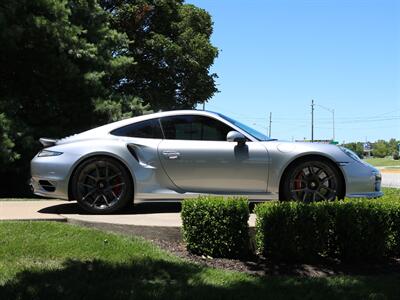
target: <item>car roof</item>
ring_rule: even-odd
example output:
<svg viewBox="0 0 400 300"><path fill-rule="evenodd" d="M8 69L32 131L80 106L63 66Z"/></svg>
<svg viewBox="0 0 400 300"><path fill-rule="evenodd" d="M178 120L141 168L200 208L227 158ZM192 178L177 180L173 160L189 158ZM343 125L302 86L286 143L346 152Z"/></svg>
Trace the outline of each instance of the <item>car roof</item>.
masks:
<svg viewBox="0 0 400 300"><path fill-rule="evenodd" d="M202 115L207 116L218 117L218 114L214 112L209 111L197 110L173 110L169 111L166 111L147 114L126 119L107 124L100 127L107 127L107 130L111 130L127 125L134 123L151 119L166 117L170 116L183 115Z"/></svg>
<svg viewBox="0 0 400 300"><path fill-rule="evenodd" d="M171 111L157 112L125 119L97 127L81 133L79 135L83 136L90 135L99 135L106 134L110 132L115 129L134 123L152 119L170 116L183 115L200 115L213 117L218 119L222 119L217 113L209 111L197 110L173 110Z"/></svg>

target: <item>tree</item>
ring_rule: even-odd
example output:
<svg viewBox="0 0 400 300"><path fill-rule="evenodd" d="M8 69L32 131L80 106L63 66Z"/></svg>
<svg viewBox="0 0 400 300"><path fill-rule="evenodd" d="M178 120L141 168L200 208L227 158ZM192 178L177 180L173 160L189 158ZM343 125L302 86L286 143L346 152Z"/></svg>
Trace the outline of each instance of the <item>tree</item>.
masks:
<svg viewBox="0 0 400 300"><path fill-rule="evenodd" d="M108 122L145 113L153 109L191 108L208 99L215 93L215 74L209 74L209 69L218 53L209 41L212 30L212 22L208 13L192 5L186 5L180 0L110 0L50 0L7 0L0 3L0 160L8 164L0 170L2 186L0 196L8 195L14 191L27 192L26 180L29 176L29 161L39 149L38 138L43 136L59 138Z"/></svg>
<svg viewBox="0 0 400 300"><path fill-rule="evenodd" d="M13 152L13 149L15 145L12 140L10 136L10 121L6 118L4 114L0 114L0 163L5 165L10 163L14 161L20 157L17 153Z"/></svg>
<svg viewBox="0 0 400 300"><path fill-rule="evenodd" d="M345 147L354 152L361 158L363 158L364 154L363 151L364 153L363 143L359 142L351 142L353 143L349 143L342 145Z"/></svg>
<svg viewBox="0 0 400 300"><path fill-rule="evenodd" d="M388 143L389 153L389 155L395 155L393 154L398 153L398 148L399 140L398 142L395 138L391 138Z"/></svg>
<svg viewBox="0 0 400 300"><path fill-rule="evenodd" d="M191 5L185 4L180 0L102 0L101 4L112 16L112 26L117 30L126 34L130 41L127 55L135 58L137 64L130 64L126 73L126 77L119 86L118 91L140 97L155 110L167 110L179 108L192 108L197 104L208 100L217 90L215 84L216 74L210 74L209 69L218 53L218 49L210 44L210 37L212 30L212 23L210 15L204 10Z"/></svg>
<svg viewBox="0 0 400 300"><path fill-rule="evenodd" d="M383 140L379 140L373 144L372 155L375 157L383 158L391 154L387 142Z"/></svg>
<svg viewBox="0 0 400 300"><path fill-rule="evenodd" d="M11 162L20 156L22 160L13 162L8 168L1 168L0 173L3 188L7 186L7 180L13 186L15 180L25 185L29 172L29 161L40 147L36 140L41 136L60 137L89 128L100 122L93 112L100 99L106 100L115 99L117 91L113 87L118 84L128 65L134 63L134 59L123 54L127 48L128 42L126 35L109 27L109 14L102 9L95 0L41 0L35 1L21 0L19 1L7 1L0 4L0 94L0 107L2 128L1 157Z"/></svg>

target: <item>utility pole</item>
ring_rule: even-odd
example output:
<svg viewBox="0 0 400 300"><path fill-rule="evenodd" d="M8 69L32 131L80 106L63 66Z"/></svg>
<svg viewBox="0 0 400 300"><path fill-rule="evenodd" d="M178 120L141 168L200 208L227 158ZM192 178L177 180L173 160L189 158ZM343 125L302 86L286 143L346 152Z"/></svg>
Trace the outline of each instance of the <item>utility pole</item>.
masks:
<svg viewBox="0 0 400 300"><path fill-rule="evenodd" d="M311 109L311 142L314 142L314 100L312 100Z"/></svg>
<svg viewBox="0 0 400 300"><path fill-rule="evenodd" d="M205 109L205 102L203 102L203 112Z"/></svg>
<svg viewBox="0 0 400 300"><path fill-rule="evenodd" d="M269 119L269 132L268 136L271 137L271 132L272 118L272 112L270 112Z"/></svg>
<svg viewBox="0 0 400 300"><path fill-rule="evenodd" d="M330 108L328 108L324 106L316 104L316 106L317 106L326 110L330 112L331 114L332 112L332 141L335 141L335 110Z"/></svg>
<svg viewBox="0 0 400 300"><path fill-rule="evenodd" d="M332 109L333 121L333 141L335 141L335 111L336 110Z"/></svg>

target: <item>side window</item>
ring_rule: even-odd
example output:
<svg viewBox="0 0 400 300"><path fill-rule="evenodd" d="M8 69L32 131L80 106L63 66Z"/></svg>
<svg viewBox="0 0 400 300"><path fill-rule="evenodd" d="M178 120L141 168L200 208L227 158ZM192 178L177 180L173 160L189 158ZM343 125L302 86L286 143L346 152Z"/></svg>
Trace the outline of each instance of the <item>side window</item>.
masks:
<svg viewBox="0 0 400 300"><path fill-rule="evenodd" d="M193 140L222 141L226 141L226 136L229 131L234 130L227 125L217 120L208 117L200 116L183 115L181 116L165 117L161 119L161 121L164 133L166 139Z"/></svg>
<svg viewBox="0 0 400 300"><path fill-rule="evenodd" d="M114 130L110 133L117 136L135 137L142 138L148 138L163 139L162 133L158 119L152 119L144 121L136 123L134 123Z"/></svg>

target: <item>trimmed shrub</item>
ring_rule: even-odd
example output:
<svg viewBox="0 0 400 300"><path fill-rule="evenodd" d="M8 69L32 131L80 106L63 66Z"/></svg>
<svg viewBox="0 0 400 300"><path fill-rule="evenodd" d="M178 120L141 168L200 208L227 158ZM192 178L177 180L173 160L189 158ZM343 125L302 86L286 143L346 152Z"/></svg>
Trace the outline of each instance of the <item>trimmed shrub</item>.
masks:
<svg viewBox="0 0 400 300"><path fill-rule="evenodd" d="M328 242L329 230L331 227L328 208L319 203L313 203L312 205L296 202L268 202L256 206L255 212L257 217L256 220L256 248L266 256L275 260L296 261L311 261L315 259L328 248Z"/></svg>
<svg viewBox="0 0 400 300"><path fill-rule="evenodd" d="M389 212L390 214L391 231L390 248L390 254L391 256L400 257L400 199L396 199L398 200L395 202L388 203L385 205L390 206Z"/></svg>
<svg viewBox="0 0 400 300"><path fill-rule="evenodd" d="M226 198L215 196L208 196L183 201L181 214L183 226L183 235L188 251L201 255L208 255L214 257L224 257L233 258L242 257L248 254L249 248L249 229L248 224L249 214L248 201L244 198Z"/></svg>
<svg viewBox="0 0 400 300"><path fill-rule="evenodd" d="M389 254L391 229L390 212L390 205L373 201L359 200L350 202L339 202L334 204L330 204L334 209L334 214L332 215L334 227L333 228L333 238L332 247L335 251L340 259L344 261L378 260Z"/></svg>
<svg viewBox="0 0 400 300"><path fill-rule="evenodd" d="M271 203L264 203L256 207L256 248L268 258L290 261L299 261L312 260L322 256L337 257L344 261L378 260L388 255L397 244L400 234L400 212L396 216L393 204L367 200L353 200L349 201L322 202L306 204L297 202Z"/></svg>

